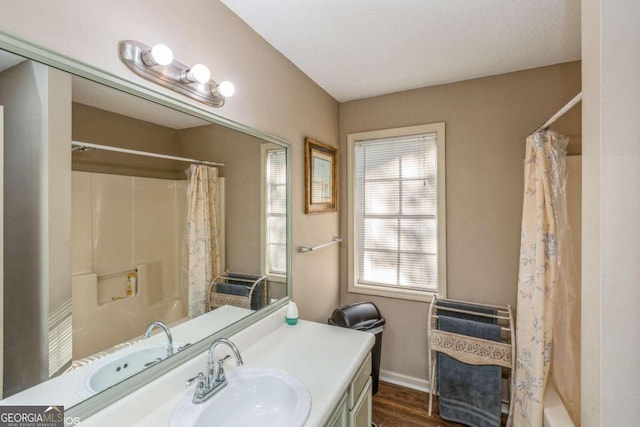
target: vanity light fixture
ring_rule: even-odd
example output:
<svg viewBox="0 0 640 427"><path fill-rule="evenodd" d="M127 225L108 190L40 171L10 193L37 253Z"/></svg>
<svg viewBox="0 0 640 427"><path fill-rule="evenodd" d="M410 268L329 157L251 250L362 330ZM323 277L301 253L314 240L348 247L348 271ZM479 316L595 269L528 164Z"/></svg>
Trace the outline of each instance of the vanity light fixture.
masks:
<svg viewBox="0 0 640 427"><path fill-rule="evenodd" d="M172 63L174 58L173 53L169 47L163 44L156 44L150 49L142 53L141 58L142 61L145 65L150 67L156 65L168 65Z"/></svg>
<svg viewBox="0 0 640 427"><path fill-rule="evenodd" d="M235 92L235 88L233 84L229 81L222 81L215 89L219 94L220 95L224 97L232 97Z"/></svg>
<svg viewBox="0 0 640 427"><path fill-rule="evenodd" d="M166 45L158 44L151 47L139 42L127 40L119 42L119 57L135 74L155 83L214 107L222 107L226 99L234 94L235 90L234 86L229 80L218 83L212 80L210 70L204 64L196 64L189 67L175 60L172 51Z"/></svg>
<svg viewBox="0 0 640 427"><path fill-rule="evenodd" d="M203 84L207 83L211 79L211 74L209 70L205 65L201 64L197 64L182 73L182 81L185 83L193 83L195 82Z"/></svg>

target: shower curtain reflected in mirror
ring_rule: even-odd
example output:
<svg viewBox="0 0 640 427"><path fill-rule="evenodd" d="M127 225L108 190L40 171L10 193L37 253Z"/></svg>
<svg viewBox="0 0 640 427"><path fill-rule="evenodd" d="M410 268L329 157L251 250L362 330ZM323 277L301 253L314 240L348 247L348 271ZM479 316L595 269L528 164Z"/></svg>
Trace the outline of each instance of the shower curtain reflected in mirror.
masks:
<svg viewBox="0 0 640 427"><path fill-rule="evenodd" d="M568 138L552 131L538 131L527 138L525 165L525 180L518 285L516 333L516 356L515 387L508 426L543 426L543 398L550 371L554 382L564 403L573 419L579 426L579 368L580 326L579 285L576 279L572 254L570 229L568 222L566 200L566 150Z"/></svg>
<svg viewBox="0 0 640 427"><path fill-rule="evenodd" d="M220 239L219 191L218 182L218 169L202 165L191 165L187 173L188 177L187 196L187 219L183 249L183 287L186 288L189 318L194 318L207 312L209 303L207 292L209 283L220 273L221 265L220 252L221 248Z"/></svg>

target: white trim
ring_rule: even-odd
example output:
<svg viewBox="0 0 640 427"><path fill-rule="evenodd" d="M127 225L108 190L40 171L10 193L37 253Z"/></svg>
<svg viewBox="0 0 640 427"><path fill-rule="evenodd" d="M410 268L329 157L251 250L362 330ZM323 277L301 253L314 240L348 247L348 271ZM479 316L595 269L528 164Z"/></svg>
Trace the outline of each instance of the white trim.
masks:
<svg viewBox="0 0 640 427"><path fill-rule="evenodd" d="M426 379L418 378L394 372L386 370L381 370L380 372L379 379L382 381L401 386L415 390L423 392L429 392L429 384Z"/></svg>
<svg viewBox="0 0 640 427"><path fill-rule="evenodd" d="M400 299L404 299L414 301L431 303L436 293L427 291L422 291L410 289L397 289L390 287L385 287L373 285L360 284L356 285L352 285L355 276L350 276L349 285L349 292L351 293L369 295ZM440 297L440 293L436 295Z"/></svg>
<svg viewBox="0 0 640 427"><path fill-rule="evenodd" d="M286 283L286 275L278 274L274 274L276 273L272 274L267 274L266 276L268 281L278 283Z"/></svg>
<svg viewBox="0 0 640 427"><path fill-rule="evenodd" d="M221 273L227 270L226 259L226 191L226 181L225 177L218 177L218 196L219 200L218 207L218 212L220 227L219 233L220 241L219 239L220 247L220 264L222 267L219 272Z"/></svg>
<svg viewBox="0 0 640 427"><path fill-rule="evenodd" d="M267 275L267 269L266 232L267 228L266 223L266 199L265 195L266 191L266 160L268 147L272 144L262 144L260 147L260 270L262 275Z"/></svg>
<svg viewBox="0 0 640 427"><path fill-rule="evenodd" d="M391 138L436 133L437 165L437 193L438 211L437 215L438 245L438 297L446 297L446 185L445 181L446 175L446 145L445 122L428 124L347 134L347 156L348 230L347 252L348 256L348 292L353 293L364 294L426 302L430 302L435 294L434 292L429 292L399 289L386 289L382 287L364 285L355 283L356 274L355 269L356 250L355 239L355 206L353 190L354 184L354 157L353 149L356 142L365 140Z"/></svg>
<svg viewBox="0 0 640 427"><path fill-rule="evenodd" d="M280 283L286 283L287 274L270 273L268 270L268 265L267 236L268 231L267 226L266 204L267 202L266 193L266 188L267 184L266 179L266 166L268 151L273 150L282 149L283 147L276 144L268 143L261 144L260 163L260 268L263 275L267 275L267 280ZM291 268L287 263L287 271Z"/></svg>

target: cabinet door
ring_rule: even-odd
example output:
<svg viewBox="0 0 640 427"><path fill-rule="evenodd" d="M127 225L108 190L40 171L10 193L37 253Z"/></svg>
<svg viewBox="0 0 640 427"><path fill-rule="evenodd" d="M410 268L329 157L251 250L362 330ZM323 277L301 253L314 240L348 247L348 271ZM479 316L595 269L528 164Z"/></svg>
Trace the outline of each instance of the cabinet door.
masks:
<svg viewBox="0 0 640 427"><path fill-rule="evenodd" d="M370 377L365 388L359 397L349 414L349 427L370 427L372 422L372 380Z"/></svg>
<svg viewBox="0 0 640 427"><path fill-rule="evenodd" d="M355 377L350 386L349 391L349 397L348 408L353 409L361 395L363 393L367 383L370 379L372 370L372 358L370 352L363 363L360 367Z"/></svg>
<svg viewBox="0 0 640 427"><path fill-rule="evenodd" d="M345 394L340 403L338 407L334 412L329 421L326 425L328 427L348 427L348 420L347 399L347 395Z"/></svg>

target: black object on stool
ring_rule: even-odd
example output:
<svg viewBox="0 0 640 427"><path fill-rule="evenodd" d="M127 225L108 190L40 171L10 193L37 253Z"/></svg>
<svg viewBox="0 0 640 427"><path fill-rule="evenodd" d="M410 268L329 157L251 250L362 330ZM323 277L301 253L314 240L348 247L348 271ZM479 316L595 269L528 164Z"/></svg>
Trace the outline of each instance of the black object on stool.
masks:
<svg viewBox="0 0 640 427"><path fill-rule="evenodd" d="M375 335L375 343L372 349L372 394L375 395L378 390L383 326L385 324L385 320L381 315L377 307L372 302L360 302L335 309L328 320L328 324L372 333Z"/></svg>

